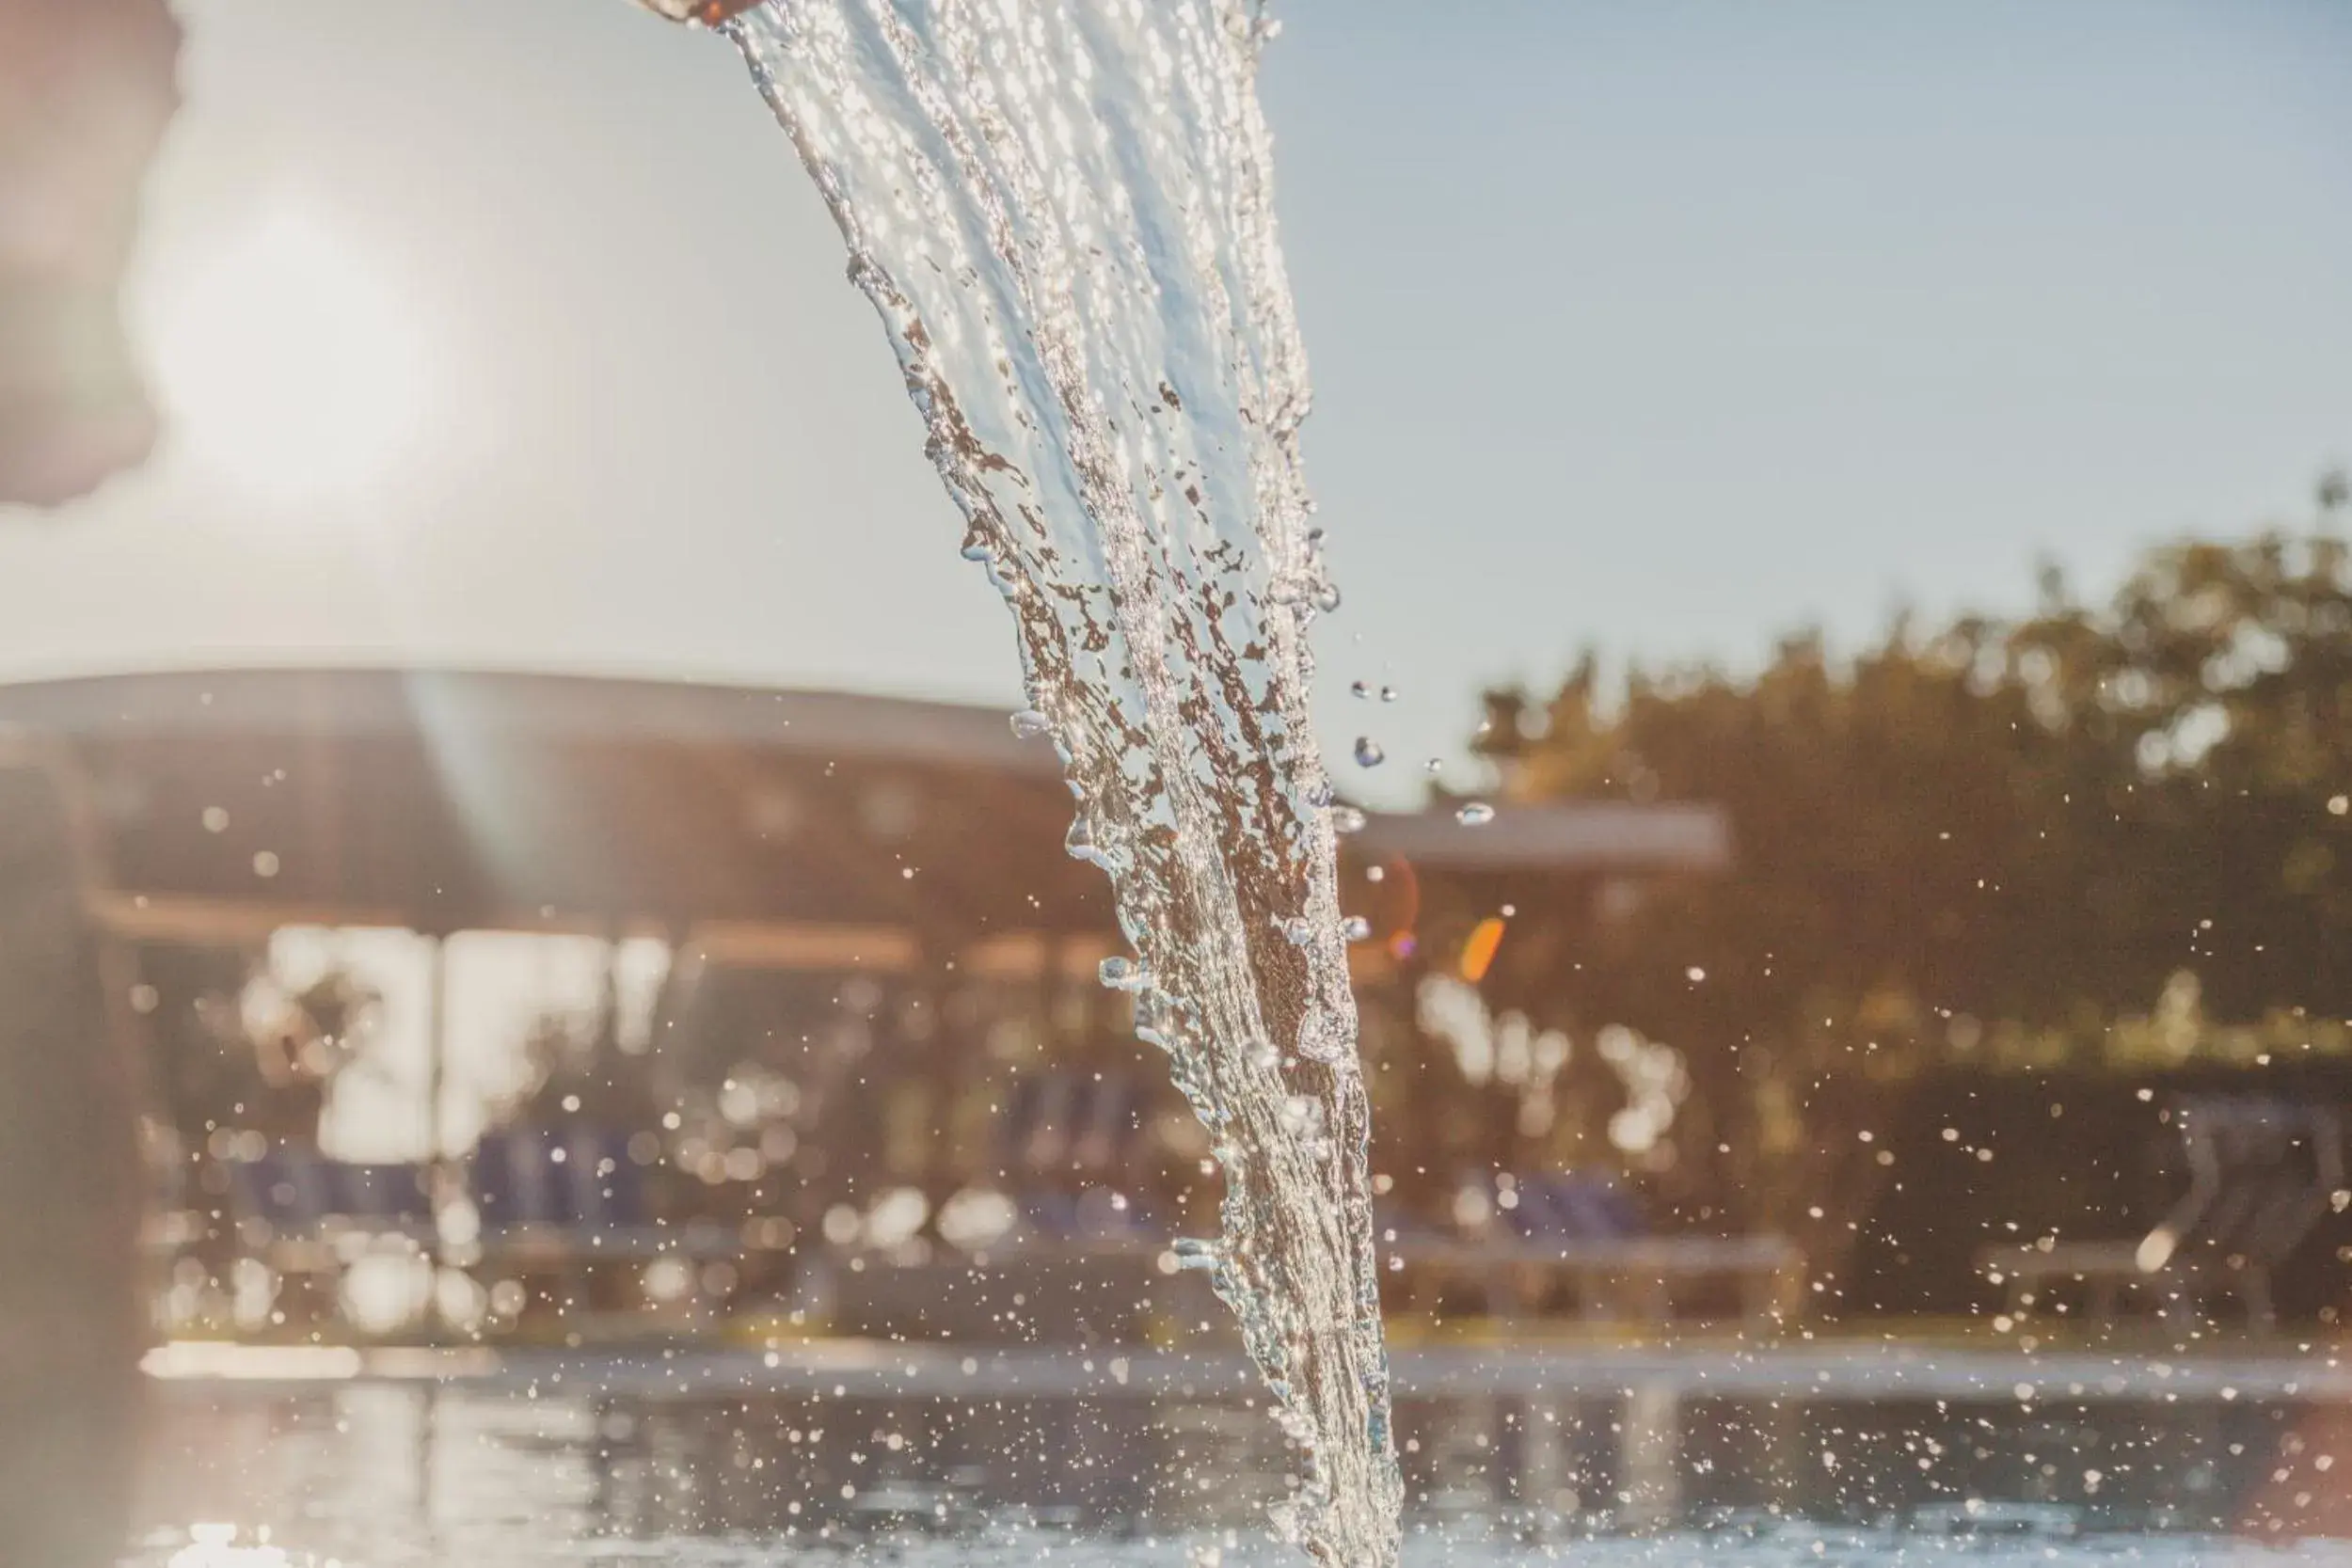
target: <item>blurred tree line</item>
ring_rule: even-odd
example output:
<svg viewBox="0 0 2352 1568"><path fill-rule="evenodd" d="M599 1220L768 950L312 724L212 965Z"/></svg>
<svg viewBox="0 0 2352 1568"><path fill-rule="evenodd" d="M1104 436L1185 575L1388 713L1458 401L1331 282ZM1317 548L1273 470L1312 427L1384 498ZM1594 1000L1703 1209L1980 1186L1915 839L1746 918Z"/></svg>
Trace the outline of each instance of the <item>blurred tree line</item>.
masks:
<svg viewBox="0 0 2352 1568"><path fill-rule="evenodd" d="M2189 540L2151 550L2104 602L2085 602L2048 568L2030 615L1925 625L1908 617L1853 657L1835 657L1817 632L1787 639L1752 675L1702 667L1604 678L1589 655L1550 695L1490 691L1477 748L1498 766L1505 799L1712 801L1729 815L1736 862L1727 875L1604 891L1599 910L1520 911L1485 987L1493 1005L1585 1039L1611 1024L1674 1045L1688 1075L1670 1144L1649 1159L1666 1190L1741 1195L1735 1222L1793 1228L1851 1213L1883 1167L1866 1136L1887 1104L1878 1086L1941 1068L2143 1066L2345 1049L2352 987L2352 566L2343 476L2323 480L2313 526L2233 542ZM1515 1156L1574 1163L1593 1152L1545 1146Z"/></svg>

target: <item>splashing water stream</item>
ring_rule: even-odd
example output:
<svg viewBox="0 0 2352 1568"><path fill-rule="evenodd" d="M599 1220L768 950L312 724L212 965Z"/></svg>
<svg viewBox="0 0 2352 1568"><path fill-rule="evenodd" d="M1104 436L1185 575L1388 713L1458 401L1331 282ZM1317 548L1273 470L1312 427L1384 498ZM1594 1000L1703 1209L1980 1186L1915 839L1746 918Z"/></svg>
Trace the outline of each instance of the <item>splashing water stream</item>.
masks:
<svg viewBox="0 0 2352 1568"><path fill-rule="evenodd" d="M1058 745L1077 804L1069 850L1106 870L1134 958L1105 964L1104 982L1134 993L1138 1034L1168 1052L1175 1079L1211 1132L1226 1183L1221 1238L1184 1247L1232 1307L1301 1455L1304 1485L1278 1520L1316 1561L1359 1568L1395 1562L1401 1490L1392 1445L1368 1187L1368 1117L1336 890L1331 791L1311 730L1309 623L1336 605L1295 450L1310 390L1272 208L1270 140L1254 95L1259 52L1273 31L1259 0L771 0L725 24L844 231L852 279L882 314L939 470L969 525L963 553L984 565L1015 617L1030 705L1018 725Z"/></svg>

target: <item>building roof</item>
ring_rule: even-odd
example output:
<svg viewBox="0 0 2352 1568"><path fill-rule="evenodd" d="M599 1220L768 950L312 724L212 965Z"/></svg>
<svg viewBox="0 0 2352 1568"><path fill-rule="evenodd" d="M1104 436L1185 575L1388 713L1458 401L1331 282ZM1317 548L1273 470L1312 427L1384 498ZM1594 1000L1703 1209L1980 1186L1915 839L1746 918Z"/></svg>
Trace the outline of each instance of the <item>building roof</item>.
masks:
<svg viewBox="0 0 2352 1568"><path fill-rule="evenodd" d="M1016 736L1002 711L898 698L636 679L444 670L180 671L0 686L0 723L43 738L70 757L98 829L110 907L125 927L160 937L292 923L391 924L447 930L478 927L710 927L794 932L809 952L856 948L837 933L889 930L930 946L1016 933L1095 937L1114 929L1103 879L1060 851L1072 807L1052 746ZM1487 824L1467 827L1449 813L1376 815L1346 846L1355 858L1410 861L1422 877L1518 878L1722 866L1729 853L1722 815L1706 806L1504 806Z"/></svg>
<svg viewBox="0 0 2352 1568"><path fill-rule="evenodd" d="M355 739L462 730L537 740L743 746L797 754L983 768L1018 777L1058 779L1059 766L1049 745L1017 739L1000 709L825 690L784 689L654 679L463 670L353 668L224 670L105 675L0 686L0 721L53 735L90 738L132 734L186 739L227 738L286 731Z"/></svg>

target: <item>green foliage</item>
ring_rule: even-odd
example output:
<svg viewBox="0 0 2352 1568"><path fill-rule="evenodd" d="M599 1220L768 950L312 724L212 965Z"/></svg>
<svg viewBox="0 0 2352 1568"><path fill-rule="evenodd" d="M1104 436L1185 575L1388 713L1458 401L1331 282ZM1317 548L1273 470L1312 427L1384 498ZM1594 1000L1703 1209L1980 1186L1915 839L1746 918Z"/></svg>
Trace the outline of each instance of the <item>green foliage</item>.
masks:
<svg viewBox="0 0 2352 1568"><path fill-rule="evenodd" d="M1729 814L1737 863L1728 876L1652 886L1595 911L1589 888L1548 911L1525 908L1488 985L1497 1003L1569 1029L1622 1022L1684 1051L1696 1087L1693 1124L1757 1147L1789 1103L1826 1102L1829 1080L1898 1078L1936 1064L2133 1066L2345 1048L2352 988L2352 555L2335 531L2342 498L2325 485L2317 529L2232 543L2187 541L2151 551L2104 606L2080 604L2050 571L2030 616L1921 627L1908 620L1851 659L1834 657L1817 634L1788 638L1752 676L1701 667L1603 682L1588 656L1547 700L1492 691L1479 742L1516 800L1707 800Z"/></svg>

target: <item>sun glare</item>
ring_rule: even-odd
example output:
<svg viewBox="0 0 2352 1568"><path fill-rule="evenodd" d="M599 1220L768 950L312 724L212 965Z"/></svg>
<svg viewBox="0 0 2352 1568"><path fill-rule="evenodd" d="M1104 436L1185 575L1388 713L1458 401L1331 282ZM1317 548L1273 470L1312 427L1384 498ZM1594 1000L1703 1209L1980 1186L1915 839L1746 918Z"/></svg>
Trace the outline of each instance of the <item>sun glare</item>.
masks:
<svg viewBox="0 0 2352 1568"><path fill-rule="evenodd" d="M412 310L389 277L353 245L307 218L281 214L245 231L188 274L184 285L163 300L157 332L157 373L175 440L195 459L250 499L291 507L350 499L380 483L414 458L421 442L432 376Z"/></svg>

